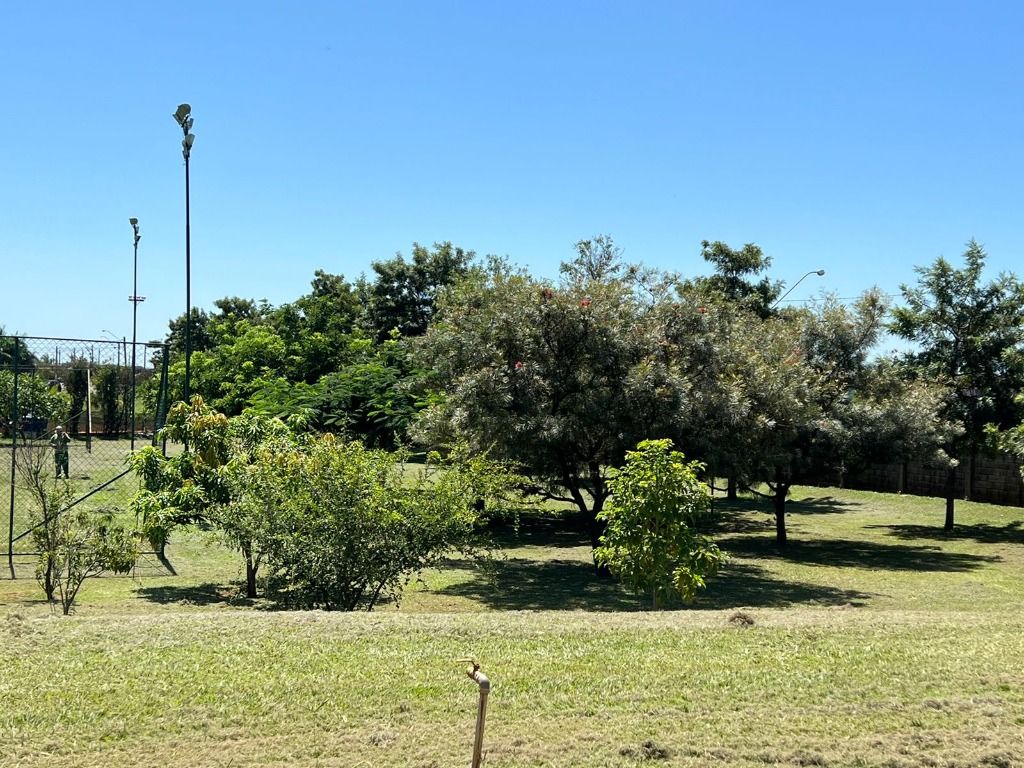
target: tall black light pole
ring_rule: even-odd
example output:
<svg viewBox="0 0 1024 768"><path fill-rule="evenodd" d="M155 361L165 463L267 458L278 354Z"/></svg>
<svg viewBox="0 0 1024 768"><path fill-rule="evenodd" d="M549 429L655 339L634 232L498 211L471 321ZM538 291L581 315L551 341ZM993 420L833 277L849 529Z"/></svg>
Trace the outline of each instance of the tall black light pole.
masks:
<svg viewBox="0 0 1024 768"><path fill-rule="evenodd" d="M818 270L813 270L809 271L798 279L794 284L773 303L769 309L772 309L776 306L798 286L803 280L811 275L824 276L826 271L823 268Z"/></svg>
<svg viewBox="0 0 1024 768"><path fill-rule="evenodd" d="M194 122L191 116L191 105L184 103L178 106L173 116L181 127L183 132L182 150L185 163L185 233L186 255L186 312L185 335L185 365L184 400L188 403L190 396L191 325L190 264L190 218L189 195L189 168L190 152L195 138L191 131Z"/></svg>
<svg viewBox="0 0 1024 768"><path fill-rule="evenodd" d="M131 443L130 450L134 452L136 426L135 422L136 392L136 373L137 313L138 303L145 301L145 296L138 296L137 285L137 260L138 246L141 236L137 218L133 217L129 219L134 234L133 243L133 293L129 298L133 305L133 326L131 368L132 372L131 377L130 439Z"/></svg>

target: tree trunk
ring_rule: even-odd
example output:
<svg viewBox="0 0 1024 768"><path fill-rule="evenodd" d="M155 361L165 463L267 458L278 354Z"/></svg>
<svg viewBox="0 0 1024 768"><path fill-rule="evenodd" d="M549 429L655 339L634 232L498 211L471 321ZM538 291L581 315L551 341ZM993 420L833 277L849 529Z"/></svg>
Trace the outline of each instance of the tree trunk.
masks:
<svg viewBox="0 0 1024 768"><path fill-rule="evenodd" d="M779 547L784 547L787 543L787 536L785 516L785 512L786 498L789 486L787 484L777 483L775 487L775 492L773 498L773 504L776 523L776 542Z"/></svg>
<svg viewBox="0 0 1024 768"><path fill-rule="evenodd" d="M727 480L727 493L726 497L728 501L733 501L737 499L737 481L735 475L730 475Z"/></svg>
<svg viewBox="0 0 1024 768"><path fill-rule="evenodd" d="M166 556L165 551L167 542L165 540L160 543L155 554L158 560L163 566L173 577L178 575L173 565Z"/></svg>
<svg viewBox="0 0 1024 768"><path fill-rule="evenodd" d="M258 566L252 555L251 546L242 547L246 568L246 597L252 599L257 597L257 590L256 581Z"/></svg>
<svg viewBox="0 0 1024 768"><path fill-rule="evenodd" d="M566 483L567 489L582 514L587 518L588 531L593 551L600 545L600 541L606 530L606 524L603 520L599 520L597 516L602 511L607 495L600 494L593 497L592 505L588 507L586 500L579 485ZM595 571L599 577L610 577L611 573L607 566L600 565L595 562Z"/></svg>
<svg viewBox="0 0 1024 768"><path fill-rule="evenodd" d="M55 585L53 578L53 562L51 557L47 556L46 561L46 566L44 574L44 582L43 586L48 603L54 603Z"/></svg>
<svg viewBox="0 0 1024 768"><path fill-rule="evenodd" d="M945 514L944 531L952 531L954 527L955 489L956 473L955 468L949 468L947 472L945 492L946 497L945 502Z"/></svg>

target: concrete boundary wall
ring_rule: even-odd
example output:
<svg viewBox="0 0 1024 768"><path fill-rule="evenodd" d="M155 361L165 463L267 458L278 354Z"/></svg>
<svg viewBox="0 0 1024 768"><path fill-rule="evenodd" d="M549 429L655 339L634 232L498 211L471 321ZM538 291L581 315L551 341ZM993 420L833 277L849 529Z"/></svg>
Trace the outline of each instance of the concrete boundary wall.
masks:
<svg viewBox="0 0 1024 768"><path fill-rule="evenodd" d="M1012 506L1024 506L1024 486L1018 462L1009 455L992 457L979 456L962 462L956 470L956 498ZM919 462L875 464L860 472L833 479L832 484L839 480L841 486L854 489L937 497L945 497L946 469Z"/></svg>

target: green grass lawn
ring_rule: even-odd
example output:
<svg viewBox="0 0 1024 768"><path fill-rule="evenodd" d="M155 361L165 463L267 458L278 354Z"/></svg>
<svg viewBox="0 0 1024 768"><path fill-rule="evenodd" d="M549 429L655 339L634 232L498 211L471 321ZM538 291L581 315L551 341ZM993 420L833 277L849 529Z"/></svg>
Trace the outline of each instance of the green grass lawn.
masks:
<svg viewBox="0 0 1024 768"><path fill-rule="evenodd" d="M987 768L1024 764L1024 510L959 502L957 532L943 534L941 500L801 487L790 510L790 545L780 554L767 513L750 501L723 505L717 538L731 559L695 606L654 613L640 611L642 601L615 583L595 578L586 541L571 516L552 512L525 515L519 532L502 525L490 530L495 555L487 565L455 559L410 586L401 603L360 614L284 613L239 600L240 559L207 534L179 535L168 550L178 576L146 563L130 578L101 578L84 587L76 617L53 616L31 580L0 581L0 766L454 766L469 764L477 692L456 659L476 655L493 682L485 745L487 766L850 766Z"/></svg>

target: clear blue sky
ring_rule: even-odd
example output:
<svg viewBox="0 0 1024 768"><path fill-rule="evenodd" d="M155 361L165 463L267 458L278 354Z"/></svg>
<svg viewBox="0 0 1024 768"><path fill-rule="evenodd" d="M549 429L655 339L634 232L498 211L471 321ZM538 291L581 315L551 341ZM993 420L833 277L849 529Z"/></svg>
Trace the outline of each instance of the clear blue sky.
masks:
<svg viewBox="0 0 1024 768"><path fill-rule="evenodd" d="M773 276L789 282L819 266L829 274L806 280L791 296L804 299L823 287L847 297L875 284L890 293L939 255L957 258L971 236L986 245L992 271L1020 269L1024 194L1023 4L1015 2L574 2L33 3L5 2L0 27L3 116L0 122L0 322L10 333L86 337L131 335L131 215L140 218L140 339L163 338L168 318L184 311L184 218L181 132L170 116L179 101L192 103L197 138L192 156L193 304L209 309L224 294L288 302L305 292L317 267L354 277L414 242L449 240L482 254L497 253L552 278L578 238L611 233L630 259L692 275L708 271L698 253L701 239L759 243L774 259Z"/></svg>

